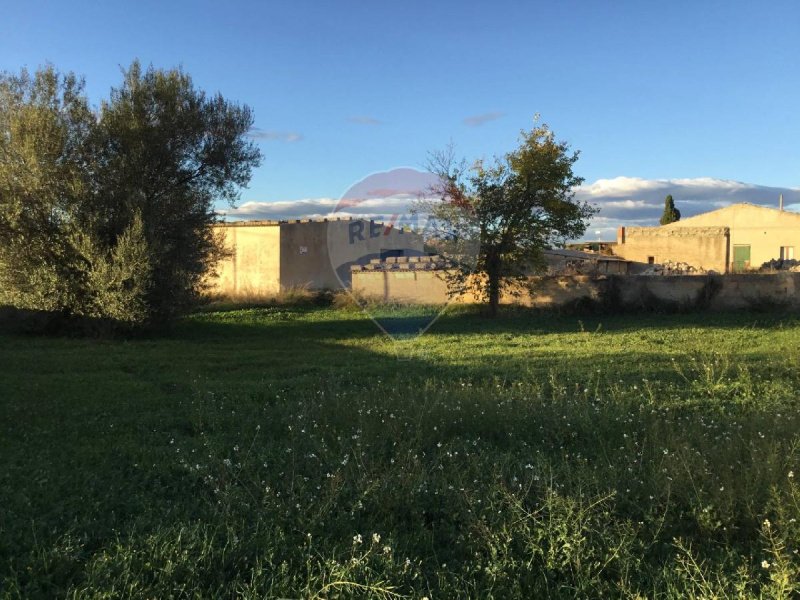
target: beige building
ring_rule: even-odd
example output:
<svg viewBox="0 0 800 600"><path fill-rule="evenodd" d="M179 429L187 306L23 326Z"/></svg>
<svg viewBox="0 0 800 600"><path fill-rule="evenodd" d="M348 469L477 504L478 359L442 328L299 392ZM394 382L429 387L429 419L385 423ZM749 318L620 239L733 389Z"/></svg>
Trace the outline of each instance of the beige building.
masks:
<svg viewBox="0 0 800 600"><path fill-rule="evenodd" d="M311 289L338 289L350 286L352 265L367 264L373 259L402 256L418 256L424 254L422 238L418 234L391 225L360 219L276 221L245 221L220 224L214 227L229 255L218 266L216 275L211 281L211 293L234 296L245 295L253 296L274 294L292 287L305 287Z"/></svg>
<svg viewBox="0 0 800 600"><path fill-rule="evenodd" d="M739 203L682 220L665 226L655 227L622 227L618 229L617 243L614 249L615 254L633 262L657 264L682 262L699 269L724 273L758 268L764 263L774 259L793 259L800 244L800 214L788 211L745 203Z"/></svg>

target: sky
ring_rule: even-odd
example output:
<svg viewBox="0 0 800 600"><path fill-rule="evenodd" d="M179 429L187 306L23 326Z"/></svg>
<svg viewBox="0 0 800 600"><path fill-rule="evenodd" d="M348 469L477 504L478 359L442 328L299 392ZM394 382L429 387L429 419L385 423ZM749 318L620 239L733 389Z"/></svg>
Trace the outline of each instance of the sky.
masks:
<svg viewBox="0 0 800 600"><path fill-rule="evenodd" d="M470 160L500 155L516 147L520 130L532 127L534 113L582 155L574 170L586 180L576 194L600 208L585 237L611 239L617 224L655 225L668 192L685 217L739 200L775 206L782 192L787 205L800 205L800 3L776 0L768 3L700 1L642 2L613 1L489 2L454 1L222 2L185 1L97 2L0 1L0 7L0 70L14 72L48 63L85 76L90 97L98 105L134 58L164 68L181 65L202 89L250 106L256 115L253 136L265 156L235 210L220 205L233 218L280 218L323 215L365 177L402 168L423 169L429 153L453 144L458 155ZM406 206L398 198L379 197L369 206L378 215Z"/></svg>

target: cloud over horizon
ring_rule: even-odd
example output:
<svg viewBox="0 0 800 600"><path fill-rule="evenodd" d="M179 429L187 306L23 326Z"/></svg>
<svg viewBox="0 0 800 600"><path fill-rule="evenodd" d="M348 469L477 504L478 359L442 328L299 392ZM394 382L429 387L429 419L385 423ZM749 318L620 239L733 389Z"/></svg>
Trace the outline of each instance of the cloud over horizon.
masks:
<svg viewBox="0 0 800 600"><path fill-rule="evenodd" d="M663 210L665 196L670 193L684 218L740 202L745 202L778 208L778 196L783 193L785 209L800 211L800 188L772 187L714 178L674 179L646 179L631 177L617 177L609 179L601 179L576 189L576 198L591 203L600 209L587 229L584 239L597 239L614 240L618 226L656 226ZM419 199L419 194L403 192L396 193L387 186L371 187L358 191L359 199L349 205L338 198L314 198L268 202L249 201L236 208L223 211L227 218L233 220L265 219L270 220L337 217L359 217L390 221L393 215L408 215L412 204Z"/></svg>
<svg viewBox="0 0 800 600"><path fill-rule="evenodd" d="M656 226L663 211L665 195L671 194L683 218L714 210L732 204L744 202L777 208L780 193L784 195L784 207L788 209L800 208L800 188L772 187L730 180L705 177L699 178L647 179L623 176L609 179L600 179L590 184L582 186L576 190L576 198L595 205L601 210L592 220L585 237L590 238L614 239L617 226Z"/></svg>

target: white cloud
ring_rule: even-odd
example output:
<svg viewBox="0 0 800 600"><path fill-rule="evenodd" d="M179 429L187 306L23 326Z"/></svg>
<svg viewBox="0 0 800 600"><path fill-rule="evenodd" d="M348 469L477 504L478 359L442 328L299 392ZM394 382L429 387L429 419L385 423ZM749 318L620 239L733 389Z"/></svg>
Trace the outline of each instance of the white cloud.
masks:
<svg viewBox="0 0 800 600"><path fill-rule="evenodd" d="M785 209L800 211L800 188L787 188L763 186L728 180L709 178L651 180L628 177L619 177L611 179L602 179L576 189L576 197L601 209L589 224L585 238L613 240L618 226L656 226L663 210L665 196L670 193L684 218L740 202L777 207L779 194L783 193ZM418 193L398 191L391 181L368 180L366 184L353 188L352 199L318 198L271 202L248 201L237 208L225 211L228 219L286 219L340 217L359 217L389 220L395 215L409 215L411 207L419 197ZM414 186L409 186L404 189L425 189L424 175L420 175Z"/></svg>
<svg viewBox="0 0 800 600"><path fill-rule="evenodd" d="M606 198L611 197L626 197L634 193L646 191L662 189L668 186L667 180L647 180L639 178L625 177L617 177L612 179L600 179L589 185L579 188L580 192L586 196Z"/></svg>
<svg viewBox="0 0 800 600"><path fill-rule="evenodd" d="M287 201L265 202L249 201L236 208L218 211L230 220L278 220L308 218L335 218L339 217L368 218L379 220L390 220L395 215L405 216L405 221L409 217L412 205L420 198L417 194L403 193L391 196L370 198L347 199L322 198Z"/></svg>
<svg viewBox="0 0 800 600"><path fill-rule="evenodd" d="M610 200L605 203L605 207L610 208L625 208L629 209L638 208L643 208L652 206L652 205L642 200Z"/></svg>

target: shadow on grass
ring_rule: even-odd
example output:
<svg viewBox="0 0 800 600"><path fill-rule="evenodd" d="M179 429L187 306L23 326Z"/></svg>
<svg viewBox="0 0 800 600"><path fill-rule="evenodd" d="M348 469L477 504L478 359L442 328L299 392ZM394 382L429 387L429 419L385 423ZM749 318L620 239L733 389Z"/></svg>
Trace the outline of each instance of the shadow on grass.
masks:
<svg viewBox="0 0 800 600"><path fill-rule="evenodd" d="M289 412L311 398L317 407L339 389L346 392L328 412L329 420L339 419L342 436L347 441L356 416L348 413L347 402L358 400L363 408L379 403L394 389L398 412L407 399L395 390L408 391L408 405L441 416L440 431L417 434L431 452L441 430L480 437L501 453L511 442L506 429L516 426L514 407L501 408L492 402L521 379L551 398L568 397L581 421L580 435L562 423L554 402L544 428L522 427L515 433L534 449L551 440L554 458L575 448L594 458L600 445L577 446L583 438L617 444L620 418L629 417L624 407L608 406L608 413L590 413L588 381L629 385L645 376L654 382L679 381L679 376L664 353L654 348L617 349L610 367L601 342L590 335L543 352L532 347L538 337L595 330L622 332L710 328L731 329L776 327L784 317L741 313L575 317L512 310L491 321L464 310L444 315L427 335L416 342L393 343L361 314L309 308L272 307L195 316L183 321L167 336L129 341L8 337L0 340L0 423L4 424L0 444L5 467L0 474L0 505L4 506L4 541L0 548L0 565L27 556L35 568L43 568L34 554L50 548L65 548L63 555L48 556L50 566L62 560L65 572L31 573L31 579L50 577L53 588L42 590L42 596L63 594L63 585L79 579L81 566L96 550L111 546L116 539L216 517L216 508L197 479L178 466L181 455L170 440L197 443L203 433L219 437L227 452L242 442L241 431L256 422L273 422L275 439L288 439ZM471 394L470 401L486 401L487 413L470 413L467 425L446 404L458 393ZM385 315L399 329L419 325L419 315ZM509 354L510 335L529 334L524 354ZM212 402L219 423L204 423L198 405ZM773 357L767 352L748 354L754 365L769 365ZM503 339L472 337L469 350L460 334L500 335ZM384 438L385 425L375 418L375 444ZM627 389L631 405L649 398ZM466 380L483 384L476 393L459 384ZM532 425L542 417L531 412L527 417ZM751 417L770 412L754 406ZM434 427L421 420L420 428Z"/></svg>

